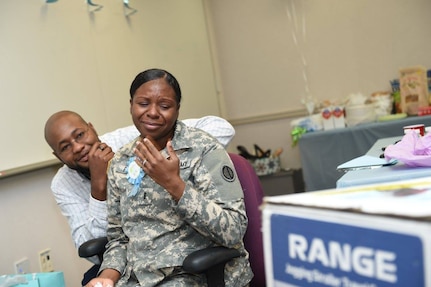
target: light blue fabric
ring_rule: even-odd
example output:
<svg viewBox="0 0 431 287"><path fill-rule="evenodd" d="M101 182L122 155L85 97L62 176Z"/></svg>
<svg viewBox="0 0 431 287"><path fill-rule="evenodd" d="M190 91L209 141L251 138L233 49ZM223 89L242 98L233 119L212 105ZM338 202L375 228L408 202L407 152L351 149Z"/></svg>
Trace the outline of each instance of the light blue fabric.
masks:
<svg viewBox="0 0 431 287"><path fill-rule="evenodd" d="M65 287L64 274L63 272L48 272L46 273L33 273L27 274L25 275L30 284L34 284L35 281L39 284L37 285L31 285L25 284L17 285L17 287L31 287L35 286L40 287Z"/></svg>

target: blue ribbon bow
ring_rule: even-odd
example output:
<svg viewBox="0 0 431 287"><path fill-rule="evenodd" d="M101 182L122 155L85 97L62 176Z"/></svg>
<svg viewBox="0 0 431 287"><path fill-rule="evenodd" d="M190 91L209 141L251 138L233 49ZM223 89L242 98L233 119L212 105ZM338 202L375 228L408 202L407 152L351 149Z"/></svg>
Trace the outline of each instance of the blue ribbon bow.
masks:
<svg viewBox="0 0 431 287"><path fill-rule="evenodd" d="M128 195L129 197L134 196L138 193L140 184L142 180L145 175L145 173L139 165L135 162L136 157L134 156L129 159L127 167L127 178L129 183L133 184L133 187L131 191Z"/></svg>

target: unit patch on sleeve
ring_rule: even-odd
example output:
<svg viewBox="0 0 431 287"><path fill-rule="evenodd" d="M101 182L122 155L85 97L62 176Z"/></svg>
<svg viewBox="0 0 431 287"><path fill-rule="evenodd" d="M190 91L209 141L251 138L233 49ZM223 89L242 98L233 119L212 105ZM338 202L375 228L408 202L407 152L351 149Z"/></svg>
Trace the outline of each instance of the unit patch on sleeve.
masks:
<svg viewBox="0 0 431 287"><path fill-rule="evenodd" d="M230 166L224 165L223 165L221 169L221 171L223 179L229 182L233 182L235 179L235 174L233 170Z"/></svg>

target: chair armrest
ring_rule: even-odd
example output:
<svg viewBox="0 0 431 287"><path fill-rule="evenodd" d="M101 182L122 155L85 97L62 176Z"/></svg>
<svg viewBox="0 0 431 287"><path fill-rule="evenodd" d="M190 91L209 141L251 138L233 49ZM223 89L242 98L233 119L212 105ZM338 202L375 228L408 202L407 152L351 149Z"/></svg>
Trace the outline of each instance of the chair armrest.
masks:
<svg viewBox="0 0 431 287"><path fill-rule="evenodd" d="M211 247L196 251L190 254L184 259L183 263L183 267L185 271L197 274L205 272L211 268L220 264L224 264L234 258L238 257L242 254L236 249L219 246L220 247Z"/></svg>
<svg viewBox="0 0 431 287"><path fill-rule="evenodd" d="M106 237L100 237L102 238L97 238L89 240L81 245L78 250L78 253L81 258L86 258L91 257L96 255L100 257L103 253L105 251L105 247L108 241Z"/></svg>

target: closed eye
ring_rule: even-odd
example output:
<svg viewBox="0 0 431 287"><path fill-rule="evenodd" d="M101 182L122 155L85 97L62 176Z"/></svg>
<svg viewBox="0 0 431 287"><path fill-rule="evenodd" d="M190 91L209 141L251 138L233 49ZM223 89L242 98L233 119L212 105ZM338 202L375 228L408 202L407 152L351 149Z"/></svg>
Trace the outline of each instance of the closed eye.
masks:
<svg viewBox="0 0 431 287"><path fill-rule="evenodd" d="M147 102L139 102L138 105L143 106L147 106L150 104Z"/></svg>

